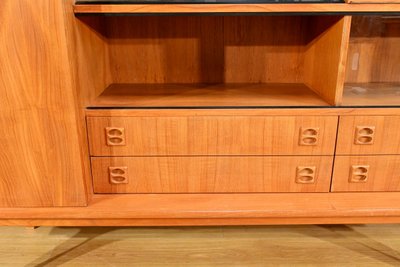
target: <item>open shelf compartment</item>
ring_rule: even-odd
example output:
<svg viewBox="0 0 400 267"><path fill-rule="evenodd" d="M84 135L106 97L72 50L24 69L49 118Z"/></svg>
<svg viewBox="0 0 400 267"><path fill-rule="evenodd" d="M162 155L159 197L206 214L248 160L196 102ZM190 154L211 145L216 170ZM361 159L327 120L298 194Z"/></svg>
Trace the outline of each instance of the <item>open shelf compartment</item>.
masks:
<svg viewBox="0 0 400 267"><path fill-rule="evenodd" d="M78 30L81 51L77 52L82 58L79 73L91 76L95 83L82 85L90 90L86 106L90 108L127 107L137 108L162 107L320 107L334 105L341 101L344 78L344 67L350 22L350 18L341 16L165 16L138 17L134 16L114 17L80 17L81 26Z"/></svg>

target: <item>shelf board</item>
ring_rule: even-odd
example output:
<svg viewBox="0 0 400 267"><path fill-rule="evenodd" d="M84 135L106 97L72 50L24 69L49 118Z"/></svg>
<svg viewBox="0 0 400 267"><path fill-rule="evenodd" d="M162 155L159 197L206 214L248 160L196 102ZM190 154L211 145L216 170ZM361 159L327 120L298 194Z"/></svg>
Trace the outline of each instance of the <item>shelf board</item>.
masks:
<svg viewBox="0 0 400 267"><path fill-rule="evenodd" d="M346 84L344 88L343 102L343 106L400 106L400 83L359 83L353 84Z"/></svg>
<svg viewBox="0 0 400 267"><path fill-rule="evenodd" d="M74 12L78 14L146 14L169 13L173 14L180 13L374 13L387 12L389 13L400 12L400 4L353 4L339 3L335 4L331 3L324 3L316 4L314 3L286 4L218 4L211 4L78 4L74 5Z"/></svg>
<svg viewBox="0 0 400 267"><path fill-rule="evenodd" d="M377 223L400 222L400 193L396 192L386 193L280 193L258 194L124 194L94 195L91 202L87 207L56 207L30 208L0 208L0 225L68 225L72 226L99 225L111 226L116 225L212 225L268 224L307 223Z"/></svg>
<svg viewBox="0 0 400 267"><path fill-rule="evenodd" d="M104 92L91 103L90 108L126 107L137 108L159 108L200 107L302 107L329 106L329 104L322 99L308 87L303 84L113 84L107 88Z"/></svg>

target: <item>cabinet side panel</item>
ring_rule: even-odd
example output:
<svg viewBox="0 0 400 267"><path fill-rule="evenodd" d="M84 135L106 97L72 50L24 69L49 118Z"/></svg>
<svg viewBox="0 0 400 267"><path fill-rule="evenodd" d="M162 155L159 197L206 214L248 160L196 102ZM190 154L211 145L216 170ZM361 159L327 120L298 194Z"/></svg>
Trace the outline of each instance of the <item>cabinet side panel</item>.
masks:
<svg viewBox="0 0 400 267"><path fill-rule="evenodd" d="M75 97L67 51L63 5L63 1L2 0L0 4L0 113L0 206L24 206L28 207L43 206L83 206L87 203L83 180L82 161L80 150Z"/></svg>
<svg viewBox="0 0 400 267"><path fill-rule="evenodd" d="M312 31L310 36L312 40L307 46L305 56L305 83L309 86L326 101L333 105L339 105L342 100L343 89L345 76L345 71L351 23L351 16L343 17L316 17L310 20Z"/></svg>

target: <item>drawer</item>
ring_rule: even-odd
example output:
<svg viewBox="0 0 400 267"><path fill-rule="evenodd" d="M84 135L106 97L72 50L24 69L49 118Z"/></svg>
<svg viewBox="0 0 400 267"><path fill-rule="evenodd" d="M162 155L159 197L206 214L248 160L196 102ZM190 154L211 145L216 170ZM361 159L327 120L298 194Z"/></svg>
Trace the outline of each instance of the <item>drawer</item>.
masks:
<svg viewBox="0 0 400 267"><path fill-rule="evenodd" d="M338 192L345 191L400 191L400 155L386 155L384 156L338 156L335 158L334 171L332 186L332 191Z"/></svg>
<svg viewBox="0 0 400 267"><path fill-rule="evenodd" d="M250 157L228 156L201 157L195 156L191 157L92 157L92 169L95 193L216 193L241 192L329 192L333 158L333 156L304 156L294 157L284 156L264 157L256 156Z"/></svg>
<svg viewBox="0 0 400 267"><path fill-rule="evenodd" d="M338 138L336 153L338 155L356 155L379 154L400 154L400 116L341 116L339 121Z"/></svg>
<svg viewBox="0 0 400 267"><path fill-rule="evenodd" d="M146 156L169 155L173 156L188 155L318 155L333 155L336 137L338 116L322 116L318 117L306 116L289 116L285 117L261 116L192 116L188 117L88 117L88 131L91 156Z"/></svg>

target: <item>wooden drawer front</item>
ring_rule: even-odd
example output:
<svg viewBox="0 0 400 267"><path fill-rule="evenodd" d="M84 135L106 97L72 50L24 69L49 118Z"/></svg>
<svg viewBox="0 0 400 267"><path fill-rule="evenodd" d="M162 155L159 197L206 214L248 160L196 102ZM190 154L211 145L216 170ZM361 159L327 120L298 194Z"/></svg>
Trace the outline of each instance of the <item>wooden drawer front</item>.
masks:
<svg viewBox="0 0 400 267"><path fill-rule="evenodd" d="M280 156L274 157L230 157L219 156L215 157L96 157L92 158L94 185L95 193L213 193L236 192L329 192L333 158L332 156L297 157Z"/></svg>
<svg viewBox="0 0 400 267"><path fill-rule="evenodd" d="M342 116L339 123L338 140L336 152L337 155L356 155L379 154L400 154L400 116Z"/></svg>
<svg viewBox="0 0 400 267"><path fill-rule="evenodd" d="M245 116L236 117L230 116L204 116L198 117L88 117L88 124L89 139L91 155L96 156L128 156L181 155L315 155L333 155L337 128L337 116L322 117L301 117L293 116L289 117Z"/></svg>
<svg viewBox="0 0 400 267"><path fill-rule="evenodd" d="M332 191L338 192L345 191L400 191L400 156L396 155L392 155L390 156L386 155L384 156L338 156L335 158L334 177L333 175Z"/></svg>

